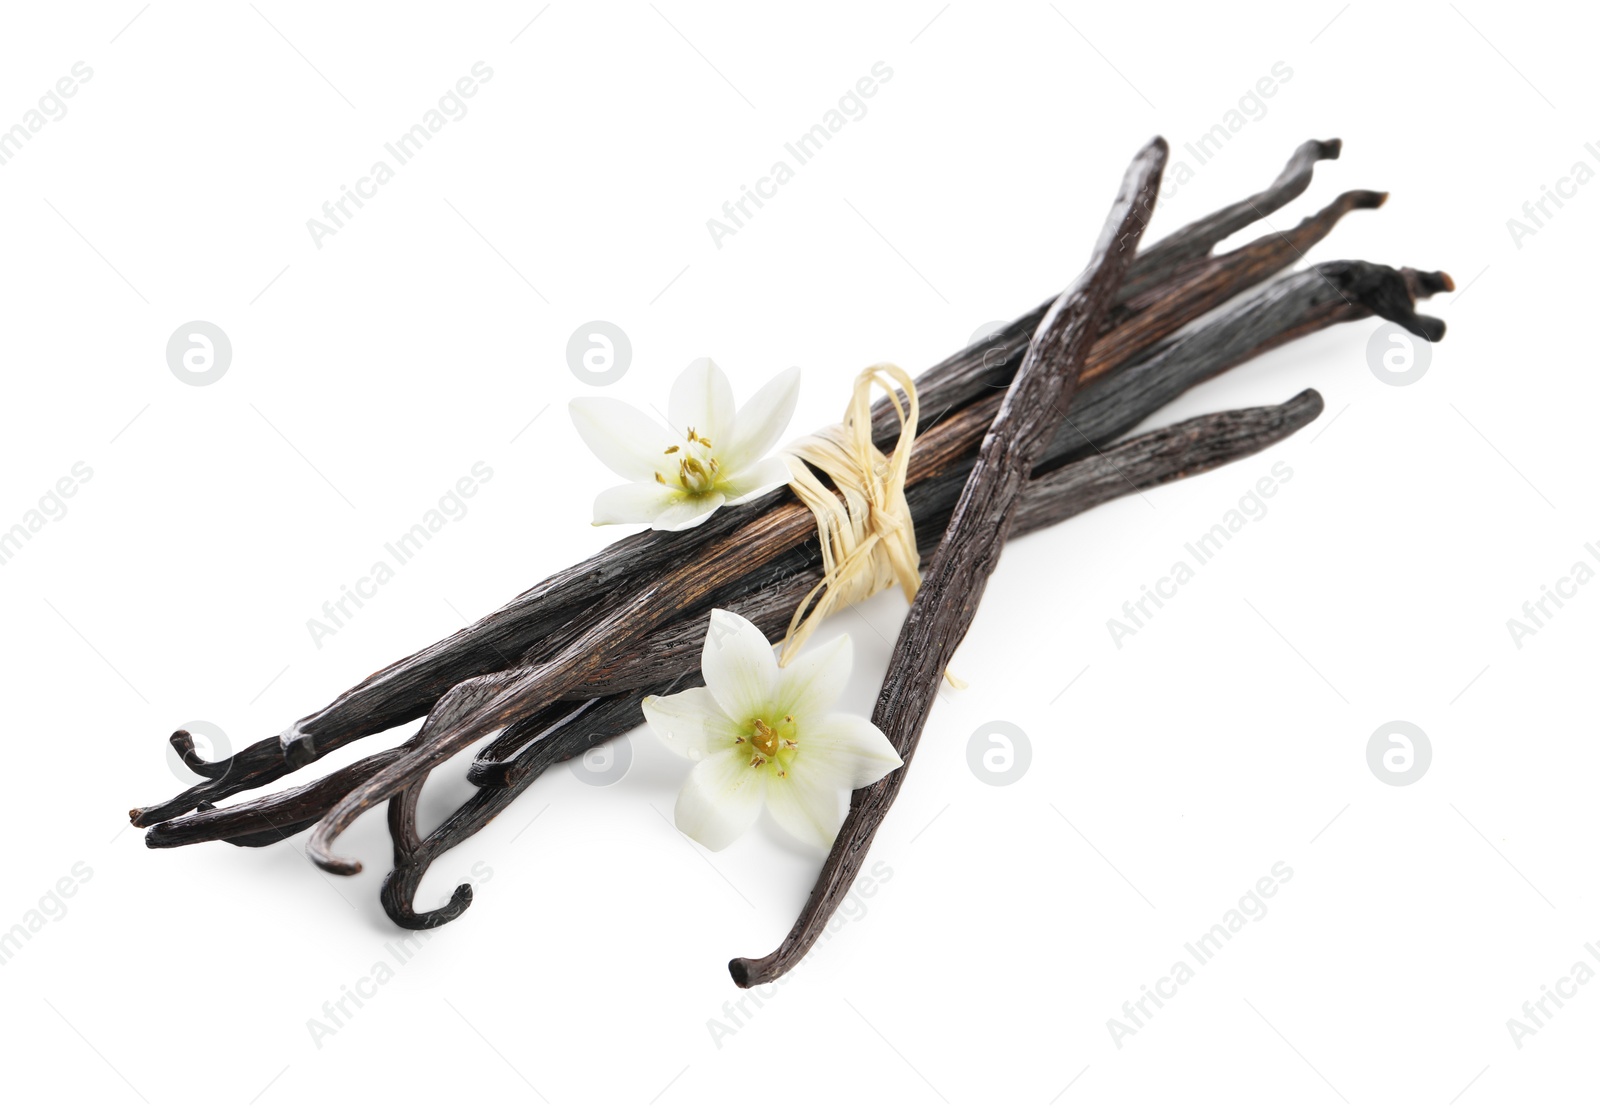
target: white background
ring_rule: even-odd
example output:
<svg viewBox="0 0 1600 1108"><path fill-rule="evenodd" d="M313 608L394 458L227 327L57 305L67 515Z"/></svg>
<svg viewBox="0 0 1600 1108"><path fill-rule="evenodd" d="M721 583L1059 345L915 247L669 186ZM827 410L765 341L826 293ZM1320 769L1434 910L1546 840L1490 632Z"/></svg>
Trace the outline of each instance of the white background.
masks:
<svg viewBox="0 0 1600 1108"><path fill-rule="evenodd" d="M94 475L0 572L8 692L0 929L52 917L0 968L4 1082L12 1091L98 1104L320 1104L342 1095L628 1104L996 1103L1511 1104L1591 1098L1600 984L1587 984L1519 1045L1506 1025L1600 941L1592 674L1600 588L1589 584L1519 647L1506 624L1600 542L1588 477L1593 414L1592 263L1600 184L1586 183L1519 245L1506 223L1593 154L1592 18L1482 4L908 5L499 4L456 7L132 3L7 8L0 126L11 126L81 60L94 75L0 170L6 377L0 530L18 522L79 461ZM1195 173L1163 202L1151 239L1266 184L1303 139L1343 137L1346 151L1273 226L1286 227L1348 187L1390 190L1384 210L1352 214L1313 255L1449 270L1461 291L1432 302L1451 329L1422 381L1392 388L1367 368L1368 321L1315 335L1191 393L1158 420L1322 390L1328 411L1291 441L1230 468L1108 506L1008 549L955 667L971 688L942 699L873 857L890 876L758 1010L727 978L726 959L771 950L803 902L819 860L764 828L713 857L668 825L684 765L636 733L627 777L598 789L559 767L428 878L424 907L476 872L477 900L328 1036L308 1024L393 954L376 894L388 857L381 812L365 817L340 844L369 863L355 879L325 877L292 846L147 851L123 814L181 788L163 750L175 726L211 720L238 746L278 731L383 664L439 638L614 537L587 526L589 501L610 479L568 425L567 337L585 320L613 320L632 337L633 367L608 394L657 405L689 359L715 356L742 396L789 364L806 372L795 433L836 419L855 370L886 358L917 372L1060 288L1082 265L1129 156L1156 132ZM1293 481L1137 635L1115 646L1105 626L1278 461ZM705 225L881 60L894 72L855 120L720 249ZM494 478L345 628L316 644L306 626L480 460ZM480 60L494 73L456 118L320 248L306 226ZM1107 1025L1279 861L1293 879L1135 1035L1115 1041ZM888 595L837 622L858 644L852 705L868 710L904 605ZM223 328L234 360L217 384L191 388L168 371L167 338L191 319ZM1416 784L1396 788L1368 769L1368 737L1397 718L1428 734L1433 763ZM968 769L968 738L993 719L1029 735L1032 762L1020 782L997 788ZM1281 61L1293 75L1205 166L1185 151ZM468 794L456 762L424 798L425 825ZM46 896L78 863L92 875L60 903Z"/></svg>

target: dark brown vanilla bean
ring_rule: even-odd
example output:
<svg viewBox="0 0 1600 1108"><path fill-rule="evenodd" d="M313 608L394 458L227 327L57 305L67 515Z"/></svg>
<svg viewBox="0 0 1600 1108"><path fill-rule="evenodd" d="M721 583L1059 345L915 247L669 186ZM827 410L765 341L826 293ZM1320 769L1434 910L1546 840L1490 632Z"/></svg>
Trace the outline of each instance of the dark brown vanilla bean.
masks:
<svg viewBox="0 0 1600 1108"><path fill-rule="evenodd" d="M662 565L735 528L744 518L731 510L693 531L674 536L651 532L628 537L583 563L555 576L468 628L373 675L319 712L304 718L282 736L250 745L225 764L205 762L189 753L185 758L198 773L211 778L166 802L130 812L136 826L146 826L278 779L315 756L422 715L450 688L462 680L502 668L507 658L526 659L592 610L597 598L634 588ZM1091 361L1091 376L1157 339L1165 332L1293 261L1309 242L1279 244L1249 256L1236 251L1230 264L1209 275L1196 274L1193 266L1210 264L1203 256L1234 227L1236 204L1168 237L1174 247L1149 262L1138 258L1133 267L1140 303L1120 305L1114 331L1128 331L1122 344L1108 346L1099 366ZM919 378L928 420L936 420L948 406L1009 379L1042 306L991 342L954 356ZM1316 159L1338 156L1338 143L1306 143L1270 190L1247 200L1265 217L1300 192ZM1151 294L1151 287L1168 281L1186 264L1201 296L1200 302ZM887 404L875 414L875 431L884 442L895 432ZM751 516L786 498L781 494L745 511ZM1323 235L1346 206L1309 235ZM1136 316L1165 307L1143 323Z"/></svg>
<svg viewBox="0 0 1600 1108"><path fill-rule="evenodd" d="M1069 508L1073 514L1124 495L1195 476L1256 453L1284 439L1315 420L1323 412L1323 398L1313 389L1306 389L1281 405L1224 411L1196 417L1133 438L1109 450L1093 452L1066 467L1039 474L1029 481L1013 519L1011 539L1054 525Z"/></svg>
<svg viewBox="0 0 1600 1108"><path fill-rule="evenodd" d="M399 758L407 747L403 745L374 753L313 782L224 808L208 808L156 824L146 831L145 840L148 847L157 848L175 847L219 839L234 841L243 836L270 835L276 832L278 838L288 837L308 827L321 817L334 802L379 769ZM263 845L253 841L244 841L236 845Z"/></svg>
<svg viewBox="0 0 1600 1108"><path fill-rule="evenodd" d="M815 523L785 491L754 505L723 512L692 533L635 535L548 580L461 632L381 671L277 737L248 747L228 762L206 762L182 733L171 741L187 766L207 779L169 802L131 813L153 847L220 839L241 846L266 845L315 824L308 852L326 870L351 874L361 867L332 853L334 839L362 812L387 801L394 860L381 897L387 914L405 928L433 927L457 917L471 902L471 887L460 885L444 906L418 912L414 897L432 861L480 830L549 768L641 723L640 697L696 681L704 621L711 606L739 610L775 639L816 576ZM1207 217L1128 259L1096 248L1102 279L1061 345L1078 348L1080 394L1056 410L1062 425L1008 498L1000 482L987 487L983 520L1004 504L1013 537L1129 491L1213 467L1291 433L1321 409L1313 392L1275 408L1218 414L1115 444L1115 439L1195 382L1319 327L1376 312L1434 339L1443 325L1415 312L1414 297L1450 287L1448 276L1334 262L1254 288L1294 262L1350 211L1379 206L1383 193L1349 192L1298 225L1215 256L1217 243L1303 193L1318 160L1339 155L1336 142L1304 144L1271 188ZM1006 533L941 544L947 525L954 536L986 466L1015 465L1021 447L976 448L1007 409L1000 394L1026 361L1036 374L1042 357L1031 341L1046 307L917 377L925 411L906 490L924 557L941 566L947 549L961 549L964 564L940 570L948 608L929 618L962 633L975 607L990 568ZM894 795L891 791L855 848L830 862L783 948L759 962L735 961L733 975L769 980L800 955L832 910L817 898L845 891ZM333 749L427 714L412 739L310 783L218 810L215 801L270 783ZM427 777L453 753L488 740L468 774L478 791L428 836L417 828L417 802ZM909 736L905 761L927 716L908 703L922 684L893 666L878 708ZM1023 433L1053 413L1017 403ZM880 443L898 428L892 419L873 422Z"/></svg>
<svg viewBox="0 0 1600 1108"><path fill-rule="evenodd" d="M773 981L808 951L859 873L870 845L903 782L948 664L966 633L1013 524L1022 491L1064 415L1104 313L1109 310L1151 212L1167 153L1166 143L1158 137L1135 160L1086 272L1047 312L985 438L944 537L931 560L899 634L872 719L903 759L902 765L871 786L857 790L818 881L793 929L775 953L759 959L735 958L729 972L742 988Z"/></svg>
<svg viewBox="0 0 1600 1108"><path fill-rule="evenodd" d="M1297 149L1277 179L1266 189L1196 221L1142 251L1123 288L1123 297L1135 294L1158 282L1163 274L1169 274L1180 265L1205 256L1219 243L1231 235L1265 218L1302 194L1309 185L1317 161L1337 159L1343 146L1339 139L1321 141L1309 140Z"/></svg>

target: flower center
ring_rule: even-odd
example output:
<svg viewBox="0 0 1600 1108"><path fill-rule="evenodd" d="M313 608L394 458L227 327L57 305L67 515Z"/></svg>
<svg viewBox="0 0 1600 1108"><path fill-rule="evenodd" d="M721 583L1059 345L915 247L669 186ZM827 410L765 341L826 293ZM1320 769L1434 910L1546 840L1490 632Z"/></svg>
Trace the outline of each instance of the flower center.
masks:
<svg viewBox="0 0 1600 1108"><path fill-rule="evenodd" d="M793 715L786 715L773 726L759 718L753 720L750 725L751 733L737 738L735 743L742 744L748 743L751 749L750 767L758 769L773 763L778 776L785 777L798 747L795 723Z"/></svg>
<svg viewBox="0 0 1600 1108"><path fill-rule="evenodd" d="M660 471L655 475L659 484L675 484L691 495L702 495L714 490L718 477L719 465L712 453L712 445L710 441L697 433L693 427L686 430L686 444L669 446L664 453L677 458L678 470L675 481L671 480Z"/></svg>

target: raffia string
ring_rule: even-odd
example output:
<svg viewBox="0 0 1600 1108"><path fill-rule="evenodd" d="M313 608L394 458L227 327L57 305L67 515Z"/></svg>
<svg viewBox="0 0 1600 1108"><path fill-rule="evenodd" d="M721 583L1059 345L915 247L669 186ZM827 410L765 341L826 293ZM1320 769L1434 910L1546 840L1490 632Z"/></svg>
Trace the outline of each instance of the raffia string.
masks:
<svg viewBox="0 0 1600 1108"><path fill-rule="evenodd" d="M839 606L855 604L897 583L909 603L920 586L919 558L913 522L903 489L919 415L917 391L911 376L894 364L879 363L859 373L843 421L788 444L783 453L791 471L790 487L816 518L823 561L824 577L803 599L790 622L779 662L786 665L820 623ZM888 393L902 425L893 451L886 457L872 442L870 399L874 384ZM816 470L827 476L832 488L818 476ZM897 388L905 393L906 405L902 404Z"/></svg>

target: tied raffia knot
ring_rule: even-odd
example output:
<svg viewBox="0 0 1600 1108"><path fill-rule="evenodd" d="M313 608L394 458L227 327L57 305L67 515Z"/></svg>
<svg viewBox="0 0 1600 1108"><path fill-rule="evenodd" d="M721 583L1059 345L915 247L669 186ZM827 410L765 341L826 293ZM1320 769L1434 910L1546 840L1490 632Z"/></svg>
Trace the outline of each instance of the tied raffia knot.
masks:
<svg viewBox="0 0 1600 1108"><path fill-rule="evenodd" d="M859 602L897 583L909 603L920 585L919 558L913 520L905 496L905 481L919 414L916 388L911 376L894 364L880 363L858 373L843 421L791 443L784 451L791 473L790 488L816 518L824 571L822 580L802 600L790 622L779 661L786 665L818 625L838 607ZM872 442L870 399L874 384L884 389L893 404L902 428L893 450L886 456ZM906 394L903 405L897 388Z"/></svg>

